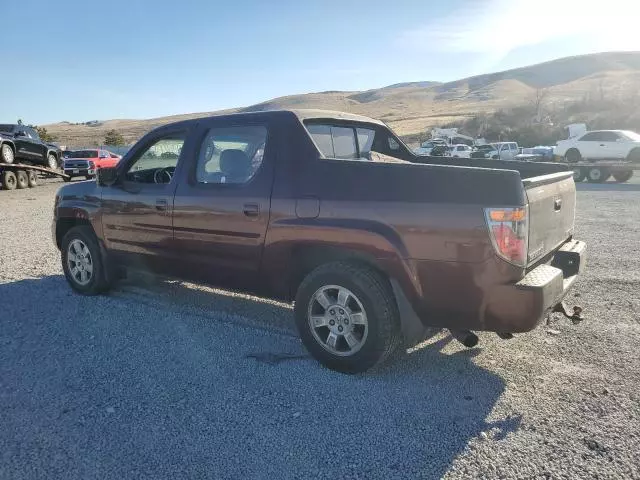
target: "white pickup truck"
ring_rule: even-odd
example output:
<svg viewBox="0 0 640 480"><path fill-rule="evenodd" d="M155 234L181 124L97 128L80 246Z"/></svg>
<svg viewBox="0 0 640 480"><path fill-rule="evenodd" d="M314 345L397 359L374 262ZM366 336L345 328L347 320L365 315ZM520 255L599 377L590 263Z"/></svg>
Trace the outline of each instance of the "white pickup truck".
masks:
<svg viewBox="0 0 640 480"><path fill-rule="evenodd" d="M632 131L620 130L598 130L596 131L589 131L583 134L564 140L558 141L554 151L554 155L562 158L569 163L575 163L585 160L626 160L635 163L640 163L640 135Z"/></svg>

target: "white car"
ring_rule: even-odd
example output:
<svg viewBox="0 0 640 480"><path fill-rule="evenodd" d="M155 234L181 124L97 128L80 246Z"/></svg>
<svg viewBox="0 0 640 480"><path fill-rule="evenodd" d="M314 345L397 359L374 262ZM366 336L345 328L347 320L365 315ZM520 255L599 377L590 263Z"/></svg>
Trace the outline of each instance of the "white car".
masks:
<svg viewBox="0 0 640 480"><path fill-rule="evenodd" d="M455 144L450 147L450 152L449 154L451 157L470 158L471 154L473 150L470 146L463 144Z"/></svg>
<svg viewBox="0 0 640 480"><path fill-rule="evenodd" d="M632 131L620 130L600 130L596 131L590 131L578 136L564 140L559 141L554 149L554 155L562 157L569 163L573 163L583 160L600 160L604 159L615 160L628 160L636 162L640 162L640 135Z"/></svg>
<svg viewBox="0 0 640 480"><path fill-rule="evenodd" d="M434 147L438 145L445 145L446 142L439 140L429 140L424 142L417 148L413 151L417 155L430 155Z"/></svg>

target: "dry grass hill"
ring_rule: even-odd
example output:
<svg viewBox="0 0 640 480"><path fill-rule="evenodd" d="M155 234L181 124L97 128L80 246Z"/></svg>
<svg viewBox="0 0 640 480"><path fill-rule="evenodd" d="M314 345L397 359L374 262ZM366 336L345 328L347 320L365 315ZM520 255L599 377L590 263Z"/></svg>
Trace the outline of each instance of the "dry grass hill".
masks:
<svg viewBox="0 0 640 480"><path fill-rule="evenodd" d="M133 142L150 129L169 122L227 112L241 112L288 108L318 108L353 112L382 119L392 126L400 135L413 136L435 126L461 121L479 114L532 103L538 94L544 91L544 102L548 108L561 109L563 105L594 96L622 99L629 97L637 98L640 87L640 52L612 52L564 58L522 68L472 77L447 83L429 82L409 82L361 92L333 91L285 96L247 107L224 111L195 113L144 120L106 120L93 125L61 123L46 125L47 130L63 145L83 146L101 143L107 130L116 129L129 141Z"/></svg>

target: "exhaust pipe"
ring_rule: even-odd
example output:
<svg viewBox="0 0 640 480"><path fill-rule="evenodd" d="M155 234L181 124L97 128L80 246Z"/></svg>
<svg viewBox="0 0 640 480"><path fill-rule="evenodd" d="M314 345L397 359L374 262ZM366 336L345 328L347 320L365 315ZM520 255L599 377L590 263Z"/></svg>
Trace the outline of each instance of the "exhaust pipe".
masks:
<svg viewBox="0 0 640 480"><path fill-rule="evenodd" d="M478 344L479 340L478 336L469 330L450 330L449 331L452 336L466 347L469 348L473 348Z"/></svg>

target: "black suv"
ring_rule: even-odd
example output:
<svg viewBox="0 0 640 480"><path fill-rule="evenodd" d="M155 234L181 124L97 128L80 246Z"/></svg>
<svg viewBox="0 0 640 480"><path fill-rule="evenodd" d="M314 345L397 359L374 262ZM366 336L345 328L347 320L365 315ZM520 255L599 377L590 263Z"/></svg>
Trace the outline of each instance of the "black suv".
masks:
<svg viewBox="0 0 640 480"><path fill-rule="evenodd" d="M25 163L47 167L56 170L59 166L59 161L61 157L61 150L55 145L43 142L34 128L28 126L16 124L0 124L0 163Z"/></svg>

